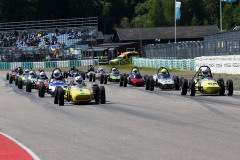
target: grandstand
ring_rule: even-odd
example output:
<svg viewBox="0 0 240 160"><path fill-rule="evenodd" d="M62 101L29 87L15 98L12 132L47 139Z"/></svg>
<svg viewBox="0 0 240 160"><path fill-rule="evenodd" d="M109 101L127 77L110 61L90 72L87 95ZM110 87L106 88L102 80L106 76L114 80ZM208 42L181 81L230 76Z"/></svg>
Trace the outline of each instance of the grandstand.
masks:
<svg viewBox="0 0 240 160"><path fill-rule="evenodd" d="M30 61L39 61L50 55L51 59L64 57L64 53L67 56L65 48L74 47L75 44L93 44L92 41L96 41L98 34L98 17L90 17L88 18L82 18L64 19L50 20L32 21L16 22L0 23L0 61L23 61L21 60ZM53 56L51 55L54 49L58 49L57 55Z"/></svg>

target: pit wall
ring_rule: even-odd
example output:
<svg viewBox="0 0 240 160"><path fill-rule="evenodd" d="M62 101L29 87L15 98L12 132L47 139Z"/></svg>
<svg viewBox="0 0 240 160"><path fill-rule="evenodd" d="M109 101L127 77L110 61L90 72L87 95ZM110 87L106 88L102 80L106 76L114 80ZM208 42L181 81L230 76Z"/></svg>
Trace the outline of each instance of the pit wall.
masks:
<svg viewBox="0 0 240 160"><path fill-rule="evenodd" d="M198 70L200 66L204 66L205 65L210 67L212 73L218 73L235 74L240 74L240 55L230 55L228 56L208 56L198 57L194 59L195 61L195 68L196 72Z"/></svg>
<svg viewBox="0 0 240 160"><path fill-rule="evenodd" d="M132 62L135 66L140 67L145 67L156 68L165 67L169 69L186 70L190 70L195 71L195 60L193 59L189 59L175 60L157 59L139 58L137 58L133 57Z"/></svg>
<svg viewBox="0 0 240 160"><path fill-rule="evenodd" d="M63 61L54 61L36 62L0 62L0 69L13 69L18 67L27 68L54 68L65 67L80 66L97 65L99 65L99 61L96 59L92 59L94 60L81 60Z"/></svg>

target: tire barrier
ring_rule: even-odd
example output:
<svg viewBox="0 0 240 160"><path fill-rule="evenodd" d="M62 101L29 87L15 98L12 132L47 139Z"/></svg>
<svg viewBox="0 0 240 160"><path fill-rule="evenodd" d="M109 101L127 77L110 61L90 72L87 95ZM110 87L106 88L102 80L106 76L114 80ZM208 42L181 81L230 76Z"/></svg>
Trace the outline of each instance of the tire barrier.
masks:
<svg viewBox="0 0 240 160"><path fill-rule="evenodd" d="M18 67L27 68L49 68L64 67L81 66L95 65L99 65L99 61L97 59L93 59L91 60L80 60L62 61L54 61L36 62L0 62L0 69L13 69Z"/></svg>
<svg viewBox="0 0 240 160"><path fill-rule="evenodd" d="M141 67L145 67L156 68L165 67L169 69L187 70L191 70L194 71L195 69L195 60L193 59L188 59L178 60L174 59L170 60L164 59L154 59L140 58L136 58L134 56L132 61L135 66Z"/></svg>

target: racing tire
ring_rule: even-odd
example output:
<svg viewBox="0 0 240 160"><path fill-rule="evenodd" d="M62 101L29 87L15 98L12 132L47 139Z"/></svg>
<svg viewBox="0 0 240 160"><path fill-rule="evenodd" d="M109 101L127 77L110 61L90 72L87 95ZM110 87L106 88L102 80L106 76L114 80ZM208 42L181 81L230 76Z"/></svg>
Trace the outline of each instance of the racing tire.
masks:
<svg viewBox="0 0 240 160"><path fill-rule="evenodd" d="M31 92L32 86L31 80L27 80L26 90L27 92Z"/></svg>
<svg viewBox="0 0 240 160"><path fill-rule="evenodd" d="M178 76L174 76L174 80L175 90L179 90L179 77Z"/></svg>
<svg viewBox="0 0 240 160"><path fill-rule="evenodd" d="M105 88L104 86L100 86L100 102L101 104L105 104L106 102Z"/></svg>
<svg viewBox="0 0 240 160"><path fill-rule="evenodd" d="M9 84L12 84L13 78L11 73L9 76Z"/></svg>
<svg viewBox="0 0 240 160"><path fill-rule="evenodd" d="M64 104L64 92L63 88L59 87L58 90L58 102L59 106L63 106Z"/></svg>
<svg viewBox="0 0 240 160"><path fill-rule="evenodd" d="M22 89L23 87L23 82L21 78L19 78L18 81L18 89Z"/></svg>
<svg viewBox="0 0 240 160"><path fill-rule="evenodd" d="M182 85L180 91L181 95L186 95L187 94L188 86L188 80L186 79L182 79Z"/></svg>
<svg viewBox="0 0 240 160"><path fill-rule="evenodd" d="M224 81L222 78L219 78L217 81L218 85L220 86L219 95L223 96L225 94L225 90Z"/></svg>
<svg viewBox="0 0 240 160"><path fill-rule="evenodd" d="M44 82L40 82L39 87L39 97L44 98L45 92L45 87Z"/></svg>
<svg viewBox="0 0 240 160"><path fill-rule="evenodd" d="M108 76L106 75L104 75L104 84L107 84Z"/></svg>
<svg viewBox="0 0 240 160"><path fill-rule="evenodd" d="M146 78L148 77L148 75L144 75L144 79L146 82Z"/></svg>
<svg viewBox="0 0 240 160"><path fill-rule="evenodd" d="M18 78L19 77L15 76L15 84L17 87L18 83Z"/></svg>
<svg viewBox="0 0 240 160"><path fill-rule="evenodd" d="M121 75L120 77L119 86L122 87L123 85L123 76Z"/></svg>
<svg viewBox="0 0 240 160"><path fill-rule="evenodd" d="M179 87L183 86L182 85L182 82L184 78L185 77L180 77L179 80Z"/></svg>
<svg viewBox="0 0 240 160"><path fill-rule="evenodd" d="M148 77L146 77L145 85L145 89L148 90L149 90L149 89L150 85L149 87L150 82L150 78Z"/></svg>
<svg viewBox="0 0 240 160"><path fill-rule="evenodd" d="M154 79L152 78L150 78L149 85L149 89L150 91L154 91Z"/></svg>
<svg viewBox="0 0 240 160"><path fill-rule="evenodd" d="M58 85L55 89L54 96L54 104L58 104L58 90L59 86Z"/></svg>
<svg viewBox="0 0 240 160"><path fill-rule="evenodd" d="M227 94L228 96L232 96L233 94L233 81L229 79L229 81L228 79L226 85L228 93Z"/></svg>
<svg viewBox="0 0 240 160"><path fill-rule="evenodd" d="M126 87L127 87L127 81L128 83L127 78L125 75L123 78L123 86Z"/></svg>
<svg viewBox="0 0 240 160"><path fill-rule="evenodd" d="M66 78L66 72L63 72L63 77Z"/></svg>
<svg viewBox="0 0 240 160"><path fill-rule="evenodd" d="M99 84L94 84L93 87L94 98L96 103L99 103L100 100L99 97L100 99L99 95L100 89L98 85Z"/></svg>
<svg viewBox="0 0 240 160"><path fill-rule="evenodd" d="M125 73L121 74L124 76L127 76L127 74Z"/></svg>
<svg viewBox="0 0 240 160"><path fill-rule="evenodd" d="M6 80L9 80L9 73L6 73Z"/></svg>
<svg viewBox="0 0 240 160"><path fill-rule="evenodd" d="M96 75L94 74L93 74L92 80L94 83L96 79Z"/></svg>
<svg viewBox="0 0 240 160"><path fill-rule="evenodd" d="M89 80L91 83L93 76L93 74L91 72L89 76Z"/></svg>
<svg viewBox="0 0 240 160"><path fill-rule="evenodd" d="M195 83L192 79L189 84L189 92L190 96L195 96L196 91L195 88Z"/></svg>
<svg viewBox="0 0 240 160"><path fill-rule="evenodd" d="M102 73L100 76L100 84L103 84L104 82L104 75Z"/></svg>
<svg viewBox="0 0 240 160"><path fill-rule="evenodd" d="M85 79L85 73L81 73L81 75L83 79L84 81Z"/></svg>

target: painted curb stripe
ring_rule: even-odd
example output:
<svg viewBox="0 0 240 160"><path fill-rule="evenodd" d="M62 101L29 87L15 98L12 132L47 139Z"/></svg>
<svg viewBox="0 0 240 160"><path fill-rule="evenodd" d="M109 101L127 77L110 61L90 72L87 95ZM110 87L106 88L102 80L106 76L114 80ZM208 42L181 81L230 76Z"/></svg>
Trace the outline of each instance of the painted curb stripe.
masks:
<svg viewBox="0 0 240 160"><path fill-rule="evenodd" d="M18 141L11 137L1 132L0 133L0 159L9 160L40 160L40 158L24 145Z"/></svg>

